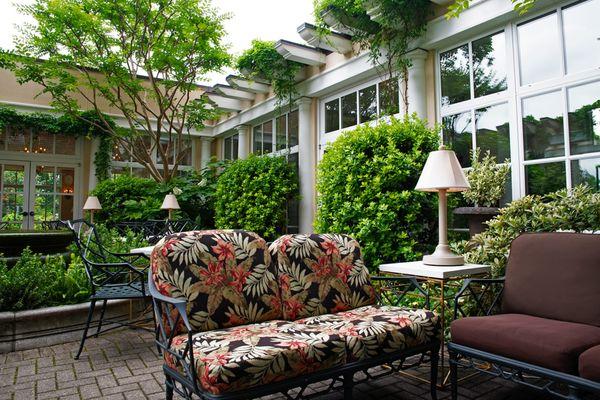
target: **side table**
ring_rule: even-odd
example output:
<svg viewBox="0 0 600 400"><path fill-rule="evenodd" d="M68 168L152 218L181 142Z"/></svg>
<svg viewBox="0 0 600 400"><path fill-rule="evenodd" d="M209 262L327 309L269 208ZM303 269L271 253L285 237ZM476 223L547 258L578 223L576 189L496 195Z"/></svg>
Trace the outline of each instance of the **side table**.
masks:
<svg viewBox="0 0 600 400"><path fill-rule="evenodd" d="M379 266L380 273L414 277L417 281L426 283L430 287L433 285L439 286L439 296L434 297L430 297L431 307L432 311L437 311L441 319L441 330L442 334L440 352L441 383L439 387L444 388L447 382L449 373L445 373L445 347L446 343L445 338L445 318L447 310L446 306L453 300L453 296L446 296L445 291L448 285L454 282L473 277L478 277L489 274L492 271L490 265L470 264L466 264L459 266L436 266L426 265L421 261L416 261L412 262L407 262L383 264ZM448 309L453 310L450 306Z"/></svg>

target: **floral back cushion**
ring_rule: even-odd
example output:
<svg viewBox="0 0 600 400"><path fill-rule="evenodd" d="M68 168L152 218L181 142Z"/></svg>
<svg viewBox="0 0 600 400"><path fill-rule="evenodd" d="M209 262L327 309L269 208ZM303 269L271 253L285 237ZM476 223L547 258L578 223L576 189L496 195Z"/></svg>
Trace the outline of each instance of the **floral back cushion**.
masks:
<svg viewBox="0 0 600 400"><path fill-rule="evenodd" d="M370 282L369 273L364 264L358 242L349 236L339 234L284 235L271 244L269 248L274 261L277 265L277 272L283 306L283 318L289 320L295 320L300 318L344 311L375 303L375 291Z"/></svg>
<svg viewBox="0 0 600 400"><path fill-rule="evenodd" d="M186 232L169 236L156 246L152 255L151 263L154 279L158 289L162 294L175 298L187 298L187 314L194 331L204 331L281 318L281 305L279 289L275 275L275 269L265 241L255 233L236 230L214 230Z"/></svg>

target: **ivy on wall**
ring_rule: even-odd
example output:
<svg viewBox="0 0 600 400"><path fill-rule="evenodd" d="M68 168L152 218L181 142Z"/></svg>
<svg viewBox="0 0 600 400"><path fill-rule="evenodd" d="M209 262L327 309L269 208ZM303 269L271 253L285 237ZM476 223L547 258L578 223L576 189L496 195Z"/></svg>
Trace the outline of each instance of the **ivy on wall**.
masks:
<svg viewBox="0 0 600 400"><path fill-rule="evenodd" d="M53 134L60 134L77 137L84 137L88 139L98 137L100 140L100 144L95 154L96 178L100 181L108 179L110 174L111 156L113 141L111 137L92 124L73 117L64 115L58 116L46 113L21 113L10 107L0 106L0 129L9 126L20 128L28 128ZM82 113L87 121L100 121L100 118L92 111L87 111ZM103 117L112 124L115 124L108 116Z"/></svg>

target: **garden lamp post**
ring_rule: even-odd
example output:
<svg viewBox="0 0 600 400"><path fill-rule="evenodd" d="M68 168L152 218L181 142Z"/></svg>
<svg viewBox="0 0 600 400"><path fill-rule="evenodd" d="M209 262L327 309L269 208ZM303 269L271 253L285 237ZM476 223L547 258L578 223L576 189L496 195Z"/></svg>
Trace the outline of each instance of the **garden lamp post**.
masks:
<svg viewBox="0 0 600 400"><path fill-rule="evenodd" d="M101 204L100 203L98 197L94 196L88 196L84 205L83 208L84 211L89 211L90 213L90 221L92 225L94 222L94 215L95 211L102 210Z"/></svg>
<svg viewBox="0 0 600 400"><path fill-rule="evenodd" d="M177 200L175 195L173 194L167 194L164 199L161 208L161 210L168 210L169 214L168 215L168 220L172 220L172 214L173 210L178 210L181 208L180 207Z"/></svg>
<svg viewBox="0 0 600 400"><path fill-rule="evenodd" d="M449 266L464 265L464 256L453 254L448 245L447 234L447 193L464 191L471 188L467 180L454 151L448 150L442 145L439 150L430 153L424 167L415 189L421 191L434 192L438 192L439 202L438 201L439 225L439 241L434 253L423 257L423 263L427 265Z"/></svg>

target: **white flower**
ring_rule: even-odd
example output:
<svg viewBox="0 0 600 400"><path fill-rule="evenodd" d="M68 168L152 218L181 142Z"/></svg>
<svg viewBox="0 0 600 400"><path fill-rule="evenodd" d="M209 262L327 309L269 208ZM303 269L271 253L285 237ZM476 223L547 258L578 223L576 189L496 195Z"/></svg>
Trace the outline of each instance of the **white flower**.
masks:
<svg viewBox="0 0 600 400"><path fill-rule="evenodd" d="M183 192L180 188L176 187L174 187L172 191L174 195L181 195Z"/></svg>

